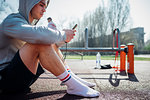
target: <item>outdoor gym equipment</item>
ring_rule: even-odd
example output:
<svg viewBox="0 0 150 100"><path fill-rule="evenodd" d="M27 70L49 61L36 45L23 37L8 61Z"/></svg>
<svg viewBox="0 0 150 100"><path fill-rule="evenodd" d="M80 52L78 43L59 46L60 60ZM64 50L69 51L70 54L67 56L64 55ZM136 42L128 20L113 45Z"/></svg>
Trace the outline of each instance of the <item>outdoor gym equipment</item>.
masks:
<svg viewBox="0 0 150 100"><path fill-rule="evenodd" d="M116 67L118 71L118 67L119 69L120 72L125 71L126 71L126 54L127 56L127 72L130 74L134 74L134 44L132 43L127 44L127 46L123 45L120 45L120 32L118 28L115 29L113 33L113 47L107 48L102 47L100 48L92 48L88 47L88 28L86 28L85 31L85 47L83 48L73 48L75 47L67 48L60 48L61 51L66 51L67 49L67 52L75 52L73 51L80 52L116 52L115 60L116 58L117 60L117 56L118 56L120 52L120 67L117 66L117 67ZM117 47L115 47L115 34L116 36L116 42ZM117 36L116 34L117 32Z"/></svg>

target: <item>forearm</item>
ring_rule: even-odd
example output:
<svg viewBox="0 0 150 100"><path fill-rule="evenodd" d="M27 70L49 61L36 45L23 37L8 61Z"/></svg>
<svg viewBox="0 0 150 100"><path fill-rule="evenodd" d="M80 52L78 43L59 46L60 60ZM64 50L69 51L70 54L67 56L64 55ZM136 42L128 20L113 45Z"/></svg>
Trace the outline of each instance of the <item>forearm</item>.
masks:
<svg viewBox="0 0 150 100"><path fill-rule="evenodd" d="M57 48L58 47L61 47L66 44L65 43L64 41L62 42L60 42L56 43Z"/></svg>
<svg viewBox="0 0 150 100"><path fill-rule="evenodd" d="M52 44L65 41L66 38L65 33L66 32L60 31L56 31L51 29L47 27L41 27L43 26L38 27L29 25L20 25L19 27L19 25L16 27L8 27L5 29L4 30L6 31L4 31L6 35L8 35L10 37L19 39L29 43L38 44Z"/></svg>

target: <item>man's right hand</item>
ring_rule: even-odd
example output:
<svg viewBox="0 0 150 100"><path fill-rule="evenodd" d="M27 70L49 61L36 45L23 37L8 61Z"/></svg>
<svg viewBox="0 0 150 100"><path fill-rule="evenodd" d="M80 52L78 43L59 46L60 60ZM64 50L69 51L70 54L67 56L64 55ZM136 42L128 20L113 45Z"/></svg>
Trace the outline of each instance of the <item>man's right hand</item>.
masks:
<svg viewBox="0 0 150 100"><path fill-rule="evenodd" d="M68 43L69 42L74 38L75 34L74 32L76 32L76 30L65 29L62 31L65 31L66 37L65 43L66 41Z"/></svg>

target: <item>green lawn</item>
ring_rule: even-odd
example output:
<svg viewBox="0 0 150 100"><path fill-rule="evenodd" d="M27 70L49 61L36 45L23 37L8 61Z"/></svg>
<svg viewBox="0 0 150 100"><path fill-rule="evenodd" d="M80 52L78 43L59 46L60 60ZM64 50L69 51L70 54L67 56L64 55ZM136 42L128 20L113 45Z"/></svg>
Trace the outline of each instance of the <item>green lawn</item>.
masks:
<svg viewBox="0 0 150 100"><path fill-rule="evenodd" d="M81 59L82 57L78 55L67 55L66 58L69 59ZM138 57L134 57L134 60L139 61L150 61L150 58ZM115 58L115 56L101 56L101 59L104 60L114 60ZM85 55L84 57L83 55L83 59L88 60L95 60L96 58L96 56L89 56ZM120 58L119 56L118 59Z"/></svg>

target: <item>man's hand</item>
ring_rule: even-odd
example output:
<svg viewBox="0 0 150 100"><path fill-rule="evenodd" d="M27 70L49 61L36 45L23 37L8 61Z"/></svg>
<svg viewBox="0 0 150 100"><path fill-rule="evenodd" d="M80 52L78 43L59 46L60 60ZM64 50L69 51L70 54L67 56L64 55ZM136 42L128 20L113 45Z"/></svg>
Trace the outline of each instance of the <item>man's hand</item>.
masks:
<svg viewBox="0 0 150 100"><path fill-rule="evenodd" d="M66 35L66 40L64 41L68 43L69 42L74 38L75 34L74 32L76 32L76 30L65 29L62 31L65 31Z"/></svg>

